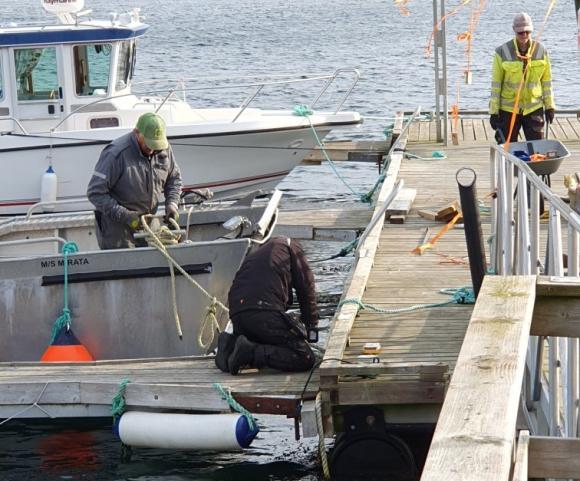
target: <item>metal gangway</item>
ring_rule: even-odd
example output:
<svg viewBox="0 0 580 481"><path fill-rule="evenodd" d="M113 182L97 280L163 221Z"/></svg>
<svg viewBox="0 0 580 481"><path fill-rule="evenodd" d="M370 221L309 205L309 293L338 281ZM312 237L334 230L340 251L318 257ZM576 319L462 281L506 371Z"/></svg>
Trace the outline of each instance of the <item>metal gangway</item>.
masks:
<svg viewBox="0 0 580 481"><path fill-rule="evenodd" d="M491 202L490 273L484 279L443 405L421 480L523 481L532 478L580 479L579 403L580 272L579 268L580 216L542 181L524 161L504 150L504 146L490 145Z"/></svg>

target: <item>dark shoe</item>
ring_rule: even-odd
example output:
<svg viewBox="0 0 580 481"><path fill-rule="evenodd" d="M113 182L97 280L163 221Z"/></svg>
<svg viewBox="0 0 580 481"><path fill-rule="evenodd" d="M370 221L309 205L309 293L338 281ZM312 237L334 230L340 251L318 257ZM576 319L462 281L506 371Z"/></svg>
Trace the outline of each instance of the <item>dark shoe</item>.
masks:
<svg viewBox="0 0 580 481"><path fill-rule="evenodd" d="M251 365L253 364L254 359L255 343L250 342L245 336L241 335L237 337L234 349L231 355L229 356L228 361L229 372L234 375L238 374L241 367Z"/></svg>
<svg viewBox="0 0 580 481"><path fill-rule="evenodd" d="M215 363L218 368L223 372L229 373L228 363L228 359L234 349L236 340L236 336L232 334L225 332L221 332L218 336L217 349L217 353L215 357Z"/></svg>

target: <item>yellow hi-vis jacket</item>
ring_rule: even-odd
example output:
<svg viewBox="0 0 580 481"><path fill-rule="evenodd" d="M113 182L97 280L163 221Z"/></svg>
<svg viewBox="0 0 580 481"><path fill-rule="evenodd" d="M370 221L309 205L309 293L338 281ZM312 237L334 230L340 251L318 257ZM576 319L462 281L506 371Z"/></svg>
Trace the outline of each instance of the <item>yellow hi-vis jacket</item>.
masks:
<svg viewBox="0 0 580 481"><path fill-rule="evenodd" d="M555 108L552 90L552 84L551 67L548 52L541 43L531 40L529 49L525 56L519 55L516 40L514 39L498 47L495 52L492 69L492 77L491 96L489 110L489 114L498 114L500 110L510 112L514 111L516 95L522 79L524 68L524 60L528 59L529 65L519 98L518 105L518 112L526 115L540 108L551 109Z"/></svg>

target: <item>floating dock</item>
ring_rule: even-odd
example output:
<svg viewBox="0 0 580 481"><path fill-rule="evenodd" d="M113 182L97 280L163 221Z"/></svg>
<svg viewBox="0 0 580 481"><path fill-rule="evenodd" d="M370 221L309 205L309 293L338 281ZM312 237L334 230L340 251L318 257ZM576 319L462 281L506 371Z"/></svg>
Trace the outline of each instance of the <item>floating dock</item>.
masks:
<svg viewBox="0 0 580 481"><path fill-rule="evenodd" d="M520 277L487 275L476 304L450 302L454 291L441 292L441 288L458 289L472 286L464 230L458 225L436 237L446 224L424 215L450 205L459 198L455 174L465 165L476 171L482 234L487 241L497 234L498 216L488 211L497 197L508 205L512 195L499 196L496 167L490 167L490 131L486 118L461 120L457 146L436 143L434 121L413 122L408 129L397 128L398 142L385 159L385 177L373 210L363 207L348 210L281 212L278 233L304 239L349 241L362 235L351 272L329 334L329 341L322 366L312 373L291 374L249 369L234 377L217 371L211 358L191 358L109 361L78 364L0 363L0 417L88 417L109 415L112 401L124 379L130 381L125 390L127 408L193 412L226 412L231 409L214 384L219 384L250 412L285 415L301 422L304 435L337 436L329 467L339 477L362 465L391 475L396 471L410 479L437 480L524 480L529 476L563 478L580 477L576 463L555 461L553 453L577 454L579 439L564 440L560 435L577 436L578 377L563 371L566 359L577 359L577 349L555 351L559 336L579 337L580 279L578 275L578 233L568 208L563 210L558 199L568 196L562 177L580 170L580 123L575 115L558 117L550 132L574 153L550 179L554 196L544 215L534 223L531 213L532 232L537 227L537 240L522 244L543 252L547 247L547 227L551 228L550 266L543 266L552 277L537 277L538 265ZM401 179L407 191L408 210L388 208L387 201ZM523 250L508 244L508 254L518 259ZM509 214L506 225L511 227L523 219ZM412 252L430 240L433 245L419 254ZM497 247L486 255L496 261L501 257ZM556 232L568 229L571 235L562 239ZM387 222L388 217L403 217L402 223ZM444 151L446 158L433 157L433 151ZM515 188L511 175L502 180ZM530 212L538 205L532 196ZM510 453L518 451L515 464ZM567 268L561 261L567 252ZM522 395L522 375L526 392Z"/></svg>

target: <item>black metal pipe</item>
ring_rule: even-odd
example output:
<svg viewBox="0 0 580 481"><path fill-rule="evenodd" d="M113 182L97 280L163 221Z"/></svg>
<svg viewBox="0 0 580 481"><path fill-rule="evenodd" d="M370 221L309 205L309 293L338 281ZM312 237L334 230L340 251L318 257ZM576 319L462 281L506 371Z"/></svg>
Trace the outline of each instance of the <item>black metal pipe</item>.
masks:
<svg viewBox="0 0 580 481"><path fill-rule="evenodd" d="M477 201L477 193L475 184L476 180L476 174L474 170L467 167L463 167L456 172L456 180L458 185L467 247L472 281L474 292L476 297L478 296L486 270L486 262L485 251L480 219L479 209Z"/></svg>

